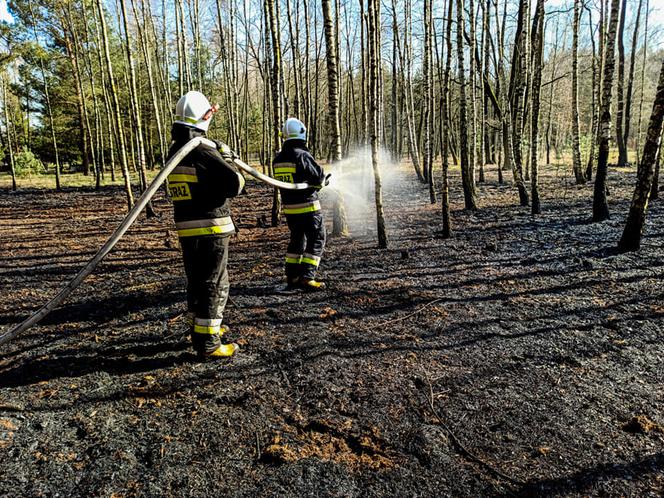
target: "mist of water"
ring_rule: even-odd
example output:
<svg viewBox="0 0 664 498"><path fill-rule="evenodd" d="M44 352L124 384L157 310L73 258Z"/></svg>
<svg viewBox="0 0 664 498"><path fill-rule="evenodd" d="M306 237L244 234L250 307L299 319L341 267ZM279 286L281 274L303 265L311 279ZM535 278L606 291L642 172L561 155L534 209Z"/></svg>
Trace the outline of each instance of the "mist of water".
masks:
<svg viewBox="0 0 664 498"><path fill-rule="evenodd" d="M349 229L352 235L367 235L375 231L376 220L375 211L374 181L370 146L352 149L348 156L336 163L325 168L326 172L332 174L329 187L321 191L321 197L325 203L332 204L336 191L340 192L344 197ZM379 153L379 169L384 189L390 188L397 179L398 165L393 162L389 152L381 149ZM383 196L384 206L389 201Z"/></svg>

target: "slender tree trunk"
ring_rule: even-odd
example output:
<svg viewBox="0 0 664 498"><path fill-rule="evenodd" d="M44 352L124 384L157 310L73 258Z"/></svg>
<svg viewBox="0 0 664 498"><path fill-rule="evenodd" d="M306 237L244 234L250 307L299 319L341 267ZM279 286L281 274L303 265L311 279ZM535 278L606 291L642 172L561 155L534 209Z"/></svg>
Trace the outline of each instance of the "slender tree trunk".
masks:
<svg viewBox="0 0 664 498"><path fill-rule="evenodd" d="M592 179L593 166L596 158L596 145L599 134L599 122L601 87L601 80L603 55L602 50L603 42L600 43L600 50L598 56L595 47L595 42L592 19L592 14L589 10L589 19L590 37L592 48L592 119L590 133L591 133L590 148L585 175L587 182ZM600 21L600 34L602 31L602 21Z"/></svg>
<svg viewBox="0 0 664 498"><path fill-rule="evenodd" d="M12 144L10 115L9 114L9 103L7 95L7 83L5 78L3 77L1 81L3 94L3 108L5 121L5 125L7 132L7 153L9 157L9 163L12 182L12 190L17 191L17 185L15 171L14 149Z"/></svg>
<svg viewBox="0 0 664 498"><path fill-rule="evenodd" d="M661 161L662 149L662 141L664 140L664 136L660 136L660 142L655 162L653 179L650 194L650 199L651 201L659 199L659 178Z"/></svg>
<svg viewBox="0 0 664 498"><path fill-rule="evenodd" d="M424 63L423 67L424 89L424 95L425 103L424 107L425 133L424 158L424 166L425 176L428 181L431 205L436 203L435 185L433 172L434 150L434 143L433 139L434 127L434 103L432 70L433 62L432 58L433 4L432 0L424 0Z"/></svg>
<svg viewBox="0 0 664 498"><path fill-rule="evenodd" d="M380 31L380 21L379 0L368 0L367 10L368 14L368 27L367 34L369 65L369 88L370 92L369 105L370 127L369 131L371 147L372 165L374 177L374 189L377 224L378 248L388 248L388 239L383 210L382 197L382 185L378 159L379 141L378 97L379 89L378 79L379 75L378 66L380 58L380 48L378 32Z"/></svg>
<svg viewBox="0 0 664 498"><path fill-rule="evenodd" d="M90 168L88 138L89 133L88 128L86 103L83 89L76 45L77 41L73 32L74 28L73 21L69 11L62 12L63 38L67 55L69 60L75 85L76 96L77 100L77 107L79 118L79 145L81 153L83 172L85 176L89 176Z"/></svg>
<svg viewBox="0 0 664 498"><path fill-rule="evenodd" d="M331 141L332 161L337 162L341 160L341 137L339 107L338 67L337 44L335 37L336 33L334 23L339 21L332 18L330 0L322 0L322 6L325 37L327 50L326 54L328 82L328 116L331 133ZM333 211L333 227L332 236L348 235L348 228L344 200L341 191L336 190Z"/></svg>
<svg viewBox="0 0 664 498"><path fill-rule="evenodd" d="M572 55L572 126L573 144L572 148L573 164L573 169L577 185L585 183L585 178L582 171L581 161L580 138L579 111L578 89L579 85L578 78L578 55L579 33L579 26L581 14L581 0L574 0L573 48Z"/></svg>
<svg viewBox="0 0 664 498"><path fill-rule="evenodd" d="M620 0L612 0L611 15L609 25L609 31L606 43L602 98L601 106L600 135L598 146L599 152L597 170L594 188L593 211L593 221L598 222L603 221L609 218L609 211L607 199L606 186L608 167L609 143L611 136L611 104L613 77L615 64L615 38L620 4Z"/></svg>
<svg viewBox="0 0 664 498"><path fill-rule="evenodd" d="M624 128L622 141L627 149L629 146L629 142L631 119L634 78L636 53L637 51L638 35L640 24L643 0L639 0L633 35L630 59L630 63L627 88L625 97ZM638 159L638 151L636 155Z"/></svg>
<svg viewBox="0 0 664 498"><path fill-rule="evenodd" d="M159 142L161 161L164 162L167 154L166 140L162 122L161 107L159 104L159 98L156 84L154 79L151 56L151 51L149 45L149 36L145 29L145 25L146 13L144 9L142 12L144 21L142 27L138 20L138 15L135 3L135 0L131 0L132 9L137 20L137 26L139 38L139 42L141 46L148 76L148 83L156 125ZM146 2L142 2L143 7Z"/></svg>
<svg viewBox="0 0 664 498"><path fill-rule="evenodd" d="M293 29L293 18L291 6L291 0L286 0L288 26L290 39L291 51L293 62L294 95L293 108L294 115L301 119L301 81L298 60L298 48L299 40L297 27ZM299 15L295 17L297 22Z"/></svg>
<svg viewBox="0 0 664 498"><path fill-rule="evenodd" d="M649 4L649 0L646 0L645 23L644 30L643 53L643 60L641 68L640 81L641 79L640 90L639 116L637 126L636 144L637 158L637 165L640 165L640 148L642 132L642 115L644 99L645 72L648 55L648 39L649 11L650 13Z"/></svg>
<svg viewBox="0 0 664 498"><path fill-rule="evenodd" d="M138 101L138 89L136 81L134 57L131 46L132 42L129 32L129 26L125 0L120 0L121 9L125 38L125 50L129 72L129 90L130 102L133 118L133 128L135 128L139 178L140 178L141 192L145 191L148 185L146 173L145 143L144 139L142 119L142 113ZM146 207L146 214L148 218L156 216L150 200Z"/></svg>
<svg viewBox="0 0 664 498"><path fill-rule="evenodd" d="M617 94L616 138L619 151L618 167L623 167L628 163L627 147L624 138L623 121L624 123L624 108L625 104L624 99L625 67L625 58L624 37L627 0L622 0L622 4L619 24L617 36L618 36L618 71Z"/></svg>
<svg viewBox="0 0 664 498"><path fill-rule="evenodd" d="M52 108L51 104L49 86L46 75L43 57L38 55L41 77L44 90L45 101L50 131L52 147L55 159L56 190L61 190L61 169L58 145L56 137ZM30 12L33 19L33 30L35 41L39 45L39 38L37 32L36 20L33 9L32 2L28 2Z"/></svg>
<svg viewBox="0 0 664 498"><path fill-rule="evenodd" d="M338 59L336 49L337 45L335 37L335 31L334 24L336 21L331 15L331 0L321 0L324 23L325 38L327 50L326 57L328 81L328 118L330 130L330 147L332 152L331 156L333 161L339 161L341 158L341 138L339 108L338 67Z"/></svg>
<svg viewBox="0 0 664 498"><path fill-rule="evenodd" d="M414 101L412 77L412 56L411 52L412 42L411 36L412 30L410 26L411 20L411 7L410 0L406 0L405 12L406 11L403 55L402 59L404 63L406 74L406 80L405 84L406 88L405 95L406 99L406 117L408 132L408 141L409 151L411 158L417 177L421 182L425 182L425 177L422 172L420 162L420 151L415 130L415 120Z"/></svg>
<svg viewBox="0 0 664 498"><path fill-rule="evenodd" d="M457 42L458 76L460 89L459 102L459 131L460 159L465 208L468 210L477 210L477 203L473 173L470 163L468 141L468 118L464 61L463 33L465 24L464 21L464 11L463 0L457 0Z"/></svg>
<svg viewBox="0 0 664 498"><path fill-rule="evenodd" d="M131 185L125 141L124 128L121 116L121 112L118 94L111 61L110 54L104 9L101 0L96 0L97 13L101 24L100 29L106 64L106 70L108 77L108 86L112 101L112 115L119 143L121 164L128 207L129 211L133 206L134 201Z"/></svg>
<svg viewBox="0 0 664 498"><path fill-rule="evenodd" d="M523 177L522 142L524 111L524 103L526 83L527 38L525 27L528 7L526 2L521 2L519 11L517 29L512 65L510 85L512 115L511 130L512 151L510 155L513 163L514 180L519 192L520 204L525 207L529 204L529 200Z"/></svg>
<svg viewBox="0 0 664 498"><path fill-rule="evenodd" d="M281 47L279 21L276 12L274 0L265 0L266 17L269 29L269 33L272 49L272 62L271 85L273 112L273 141L275 148L279 148L279 134L283 119L283 87ZM279 191L275 187L273 195L273 202L271 216L271 222L272 226L277 226L279 222L281 205Z"/></svg>
<svg viewBox="0 0 664 498"><path fill-rule="evenodd" d="M478 159L477 148L477 120L476 91L477 63L476 56L476 24L475 5L474 0L467 0L469 3L469 28L470 33L469 52L469 73L468 78L470 95L469 95L471 107L469 113L470 124L469 129L470 140L469 147L469 161L470 175L475 186Z"/></svg>
<svg viewBox="0 0 664 498"><path fill-rule="evenodd" d="M664 118L664 61L663 59L657 91L649 126L641 164L638 172L637 181L628 218L618 247L621 252L639 250L648 205L648 201L651 190L654 170L654 166L660 145L662 133L662 126Z"/></svg>
<svg viewBox="0 0 664 498"><path fill-rule="evenodd" d="M531 138L531 207L531 213L534 215L541 212L538 184L538 158L540 98L542 71L544 15L544 0L537 0L535 16L536 20L534 28L536 29L535 42L532 48L534 52L532 74Z"/></svg>
<svg viewBox="0 0 664 498"><path fill-rule="evenodd" d="M442 238L450 238L452 233L451 222L449 196L449 187L448 172L449 168L448 153L448 131L451 125L451 121L449 117L450 90L451 70L452 46L452 25L454 0L448 0L447 11L448 15L446 27L446 57L443 87L441 118L441 129L442 133L441 146L442 172L442 190L441 194L442 206L442 219L443 223Z"/></svg>

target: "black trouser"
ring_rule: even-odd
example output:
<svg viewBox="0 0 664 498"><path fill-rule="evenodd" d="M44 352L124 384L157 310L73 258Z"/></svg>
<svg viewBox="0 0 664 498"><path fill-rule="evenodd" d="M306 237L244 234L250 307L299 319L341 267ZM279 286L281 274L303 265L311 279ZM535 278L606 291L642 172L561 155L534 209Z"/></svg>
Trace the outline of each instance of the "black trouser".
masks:
<svg viewBox="0 0 664 498"><path fill-rule="evenodd" d="M288 225L290 232L290 241L287 249L286 260L286 275L289 280L298 277L309 279L314 278L324 250L326 235L323 218L320 211L309 213L286 215Z"/></svg>
<svg viewBox="0 0 664 498"><path fill-rule="evenodd" d="M229 296L229 281L227 268L229 236L211 236L185 237L180 239L187 281L187 298L188 310L194 317L192 333L192 341L195 350L200 353L210 353L217 349L221 343L223 313Z"/></svg>

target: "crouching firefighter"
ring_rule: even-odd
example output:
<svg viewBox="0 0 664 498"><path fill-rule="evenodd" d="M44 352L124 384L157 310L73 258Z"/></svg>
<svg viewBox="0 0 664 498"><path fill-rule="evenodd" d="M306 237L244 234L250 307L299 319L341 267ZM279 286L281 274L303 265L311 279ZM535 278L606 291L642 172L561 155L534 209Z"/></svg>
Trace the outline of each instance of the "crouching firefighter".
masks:
<svg viewBox="0 0 664 498"><path fill-rule="evenodd" d="M168 177L168 190L174 206L174 218L181 247L187 282L187 302L189 314L192 319L191 332L193 346L200 359L213 359L232 356L238 348L237 343L225 344L221 342L222 335L227 329L222 323L224 311L229 294L229 279L227 269L229 238L236 231L231 217L229 198L237 196L244 188L244 178L232 165L232 160L225 160L223 154L229 154L230 150L226 145L219 151L202 143L186 156ZM168 154L169 158L191 139L206 135L212 117L217 108L212 106L202 93L190 90L176 104L176 119L172 128L172 144Z"/></svg>
<svg viewBox="0 0 664 498"><path fill-rule="evenodd" d="M304 182L315 186L310 189L300 190L292 190L280 189L283 213L285 214L290 232L290 242L287 248L285 267L287 282L286 290L294 290L300 288L313 291L324 290L325 284L314 279L324 250L326 235L318 193L326 179L323 169L315 161L306 146L306 130L303 123L295 118L289 118L283 126L282 133L284 140L283 146L273 162L274 178L290 183Z"/></svg>

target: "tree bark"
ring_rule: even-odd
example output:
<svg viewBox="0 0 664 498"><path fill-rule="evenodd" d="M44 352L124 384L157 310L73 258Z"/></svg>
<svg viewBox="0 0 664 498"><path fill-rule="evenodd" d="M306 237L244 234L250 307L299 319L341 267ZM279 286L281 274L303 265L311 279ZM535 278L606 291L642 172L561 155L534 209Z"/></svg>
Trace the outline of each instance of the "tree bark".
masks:
<svg viewBox="0 0 664 498"><path fill-rule="evenodd" d="M634 251L639 249L646 216L654 171L654 166L660 145L662 133L662 126L664 119L664 61L663 59L657 90L657 94L654 103L640 167L637 174L637 184L633 196L630 210L618 248L620 252Z"/></svg>
<svg viewBox="0 0 664 498"><path fill-rule="evenodd" d="M541 88L544 27L544 0L537 0L535 15L535 34L533 48L534 52L532 74L532 95L531 118L531 199L531 214L540 214L541 210L538 183L538 155L539 133L540 94Z"/></svg>
<svg viewBox="0 0 664 498"><path fill-rule="evenodd" d="M637 42L638 42L638 34L640 26L641 14L643 4L643 0L639 0L639 1L633 34L630 59L630 65L628 75L628 80L625 98L624 127L622 141L627 149L629 146L629 138L630 134L631 118L633 91Z"/></svg>
<svg viewBox="0 0 664 498"><path fill-rule="evenodd" d="M108 84L112 102L112 115L119 142L121 165L127 202L129 211L133 206L134 202L130 179L125 142L124 128L121 117L121 113L119 100L110 54L104 9L101 0L96 0L97 13L101 24L100 30L106 65L106 71L109 79Z"/></svg>
<svg viewBox="0 0 664 498"><path fill-rule="evenodd" d="M12 180L12 190L17 191L17 185L15 171L14 153L11 134L11 125L9 113L9 103L7 95L7 84L4 76L1 81L3 94L3 108L5 121L5 125L7 132L7 151L9 158L10 171Z"/></svg>
<svg viewBox="0 0 664 498"><path fill-rule="evenodd" d="M341 135L339 109L338 62L336 35L334 24L337 20L332 18L330 0L322 0L322 6L326 47L326 54L328 85L328 117L330 129L331 157L333 162L341 161ZM332 236L348 235L348 228L344 200L341 191L336 190L333 208L333 225Z"/></svg>
<svg viewBox="0 0 664 498"><path fill-rule="evenodd" d="M459 141L461 169L465 208L468 210L477 210L477 203L475 185L470 163L468 141L468 116L466 90L466 83L464 63L464 57L463 34L465 24L464 21L464 11L463 0L457 0L457 42L458 76L460 89L459 104Z"/></svg>
<svg viewBox="0 0 664 498"><path fill-rule="evenodd" d="M580 138L579 109L578 90L579 90L578 71L578 56L579 34L579 28L581 13L581 0L574 0L573 46L572 57L572 126L573 144L572 148L573 164L573 170L575 177L576 184L579 185L585 183L585 177L582 170L581 161Z"/></svg>
<svg viewBox="0 0 664 498"><path fill-rule="evenodd" d="M367 35L369 62L369 89L370 93L369 104L370 129L369 133L371 146L372 167L374 178L374 191L377 225L378 248L387 248L389 242L385 223L382 200L382 183L379 168L378 150L380 137L379 137L378 100L379 88L378 79L379 75L378 66L380 58L380 47L378 33L380 29L380 21L379 0L368 0L367 10L368 14L368 26Z"/></svg>
<svg viewBox="0 0 664 498"><path fill-rule="evenodd" d="M450 213L448 172L449 168L448 153L448 131L451 124L449 117L450 87L451 71L452 41L451 33L452 29L453 10L454 0L448 0L447 10L448 16L446 30L446 57L443 87L441 117L442 123L441 128L442 132L441 145L442 173L442 190L441 194L442 208L442 219L443 223L442 236L445 239L451 237L452 230Z"/></svg>
<svg viewBox="0 0 664 498"><path fill-rule="evenodd" d="M600 133L598 144L598 163L594 188L593 211L593 222L599 222L608 219L610 215L608 205L606 191L606 184L608 168L609 144L611 136L611 104L613 77L615 64L615 42L618 19L620 0L612 0L611 14L605 52L606 58L604 66L603 85L601 108L601 118L599 123Z"/></svg>
<svg viewBox="0 0 664 498"><path fill-rule="evenodd" d="M624 35L627 0L622 0L622 4L619 24L617 36L618 36L618 69L617 92L616 140L619 151L618 167L624 167L628 161L627 147L624 138L623 124L624 120L624 106L625 60Z"/></svg>

